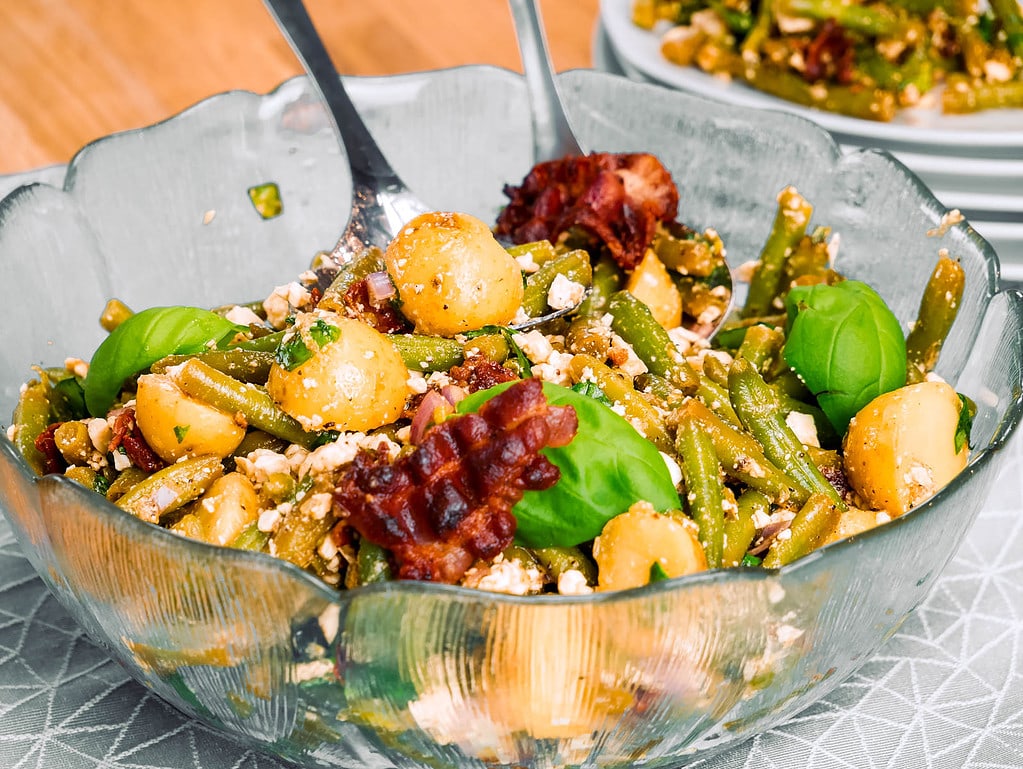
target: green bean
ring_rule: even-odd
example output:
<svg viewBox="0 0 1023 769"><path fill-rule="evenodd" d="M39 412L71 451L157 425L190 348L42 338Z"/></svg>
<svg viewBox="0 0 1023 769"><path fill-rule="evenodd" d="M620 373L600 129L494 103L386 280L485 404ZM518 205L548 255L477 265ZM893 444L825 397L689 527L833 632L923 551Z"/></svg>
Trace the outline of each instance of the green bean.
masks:
<svg viewBox="0 0 1023 769"><path fill-rule="evenodd" d="M253 522L241 530L241 531L229 545L229 547L236 549L255 551L263 551L269 539L269 533L261 531L258 527L258 522Z"/></svg>
<svg viewBox="0 0 1023 769"><path fill-rule="evenodd" d="M621 405L624 409L626 417L641 434L656 445L661 451L670 451L672 443L665 429L662 418L655 407L637 392L630 381L592 356L580 354L573 356L568 367L574 381L593 380L610 400Z"/></svg>
<svg viewBox="0 0 1023 769"><path fill-rule="evenodd" d="M553 244L547 240L542 240L508 246L506 249L513 258L518 258L527 255L531 257L533 261L538 267L554 259L558 256L558 252Z"/></svg>
<svg viewBox="0 0 1023 769"><path fill-rule="evenodd" d="M744 56L760 57L760 48L769 36L774 20L774 0L759 0L757 12L752 28L742 42L741 51Z"/></svg>
<svg viewBox="0 0 1023 769"><path fill-rule="evenodd" d="M35 440L48 428L50 421L50 404L46 385L42 382L34 381L24 388L21 393L13 415L13 442L30 467L39 475L45 471L45 460L43 454L35 447Z"/></svg>
<svg viewBox="0 0 1023 769"><path fill-rule="evenodd" d="M577 249L560 256L544 264L535 272L526 278L523 295L522 308L529 317L537 317L548 311L548 295L555 279L560 275L573 282L589 287L594 279L589 255L585 250Z"/></svg>
<svg viewBox="0 0 1023 769"><path fill-rule="evenodd" d="M544 567L540 563L536 557L529 549L513 544L504 550L502 554L505 560L517 563L525 570L531 570L544 571Z"/></svg>
<svg viewBox="0 0 1023 769"><path fill-rule="evenodd" d="M271 332L255 338L239 342L231 346L231 349L274 353L289 329L279 331Z"/></svg>
<svg viewBox="0 0 1023 769"><path fill-rule="evenodd" d="M383 252L377 247L370 247L358 254L349 262L341 267L329 286L325 289L317 307L337 312L343 312L345 308L344 296L352 285L365 278L370 274L384 269Z"/></svg>
<svg viewBox="0 0 1023 769"><path fill-rule="evenodd" d="M945 113L959 114L999 108L1023 108L1023 80L1014 80L998 83L989 83L981 81L971 82L965 79L950 78L942 95L942 108Z"/></svg>
<svg viewBox="0 0 1023 769"><path fill-rule="evenodd" d="M843 28L874 37L899 37L905 33L905 24L895 15L883 8L876 8L840 0L775 0L777 14L781 15L813 19L817 21L824 21L830 18L835 19Z"/></svg>
<svg viewBox="0 0 1023 769"><path fill-rule="evenodd" d="M603 314L606 310L608 302L612 294L619 290L623 280L622 272L613 258L606 254L599 257L593 266L592 279L590 290L577 311L582 316Z"/></svg>
<svg viewBox="0 0 1023 769"><path fill-rule="evenodd" d="M760 443L750 435L729 424L698 400L690 399L676 413L676 418L686 417L698 423L703 431L707 433L713 442L717 456L726 475L764 493L775 502L782 503L792 500L800 504L809 496L809 492L767 458Z"/></svg>
<svg viewBox="0 0 1023 769"><path fill-rule="evenodd" d="M699 377L669 337L667 332L654 318L649 308L627 291L620 291L612 295L608 305L608 311L612 317L612 329L628 343L651 372L665 377L687 394L694 394L699 384Z"/></svg>
<svg viewBox="0 0 1023 769"><path fill-rule="evenodd" d="M612 334L610 326L604 323L599 316L591 315L581 315L571 321L565 335L566 347L570 352L588 354L601 359L606 359L611 348L611 340Z"/></svg>
<svg viewBox="0 0 1023 769"><path fill-rule="evenodd" d="M792 521L788 530L789 534L786 538L776 538L772 543L762 563L763 568L778 568L807 554L823 544L828 534L839 521L839 509L834 502L827 494L813 493Z"/></svg>
<svg viewBox="0 0 1023 769"><path fill-rule="evenodd" d="M721 249L719 240L709 239L706 235L693 232L683 225L673 223L665 225L663 223L656 233L651 247L666 267L683 275L709 277L721 263Z"/></svg>
<svg viewBox="0 0 1023 769"><path fill-rule="evenodd" d="M272 538L274 553L277 557L287 560L302 568L309 567L317 553L317 549L335 524L332 515L324 515L321 519L306 513L296 506L289 514L284 517Z"/></svg>
<svg viewBox="0 0 1023 769"><path fill-rule="evenodd" d="M456 340L443 337L417 334L392 334L387 336L397 350L407 368L417 371L446 371L464 361L464 345Z"/></svg>
<svg viewBox="0 0 1023 769"><path fill-rule="evenodd" d="M648 394L659 400L668 409L675 408L682 404L687 396L665 378L645 371L634 379L634 386L637 391Z"/></svg>
<svg viewBox="0 0 1023 769"><path fill-rule="evenodd" d="M737 427L741 427L741 423L731 404L727 389L708 377L701 377L695 396L701 401L712 411L725 421Z"/></svg>
<svg viewBox="0 0 1023 769"><path fill-rule="evenodd" d="M215 456L203 455L180 461L150 475L135 485L115 501L116 505L142 520L156 524L161 516L177 510L202 495L223 473L223 467L219 458Z"/></svg>
<svg viewBox="0 0 1023 769"><path fill-rule="evenodd" d="M220 372L197 359L193 358L180 365L170 375L178 386L187 394L230 414L242 414L248 425L306 448L313 448L319 437L317 433L305 431L299 423L280 409L265 391L253 385L242 382Z"/></svg>
<svg viewBox="0 0 1023 769"><path fill-rule="evenodd" d="M1023 10L1017 0L990 0L989 5L991 10L995 17L1001 24L1002 29L1006 37L1006 44L1015 57L1023 57Z"/></svg>
<svg viewBox="0 0 1023 769"><path fill-rule="evenodd" d="M76 420L61 423L55 430L53 436L57 448L67 463L73 465L86 465L94 449L86 424Z"/></svg>
<svg viewBox="0 0 1023 769"><path fill-rule="evenodd" d="M838 492L808 457L806 449L785 421L785 417L776 395L748 361L742 358L735 358L729 372L729 392L732 403L743 425L762 444L766 457L808 491L826 493L843 511L845 507Z"/></svg>
<svg viewBox="0 0 1023 769"><path fill-rule="evenodd" d="M703 377L700 379L707 379L724 388L727 388L727 380L728 364L724 362L721 358L715 355L705 355L703 359L702 369Z"/></svg>
<svg viewBox="0 0 1023 769"><path fill-rule="evenodd" d="M914 383L923 381L927 373L933 370L937 362L941 349L957 315L964 289L965 273L960 263L947 256L942 256L935 267L924 290L916 319L906 340L907 366L907 383Z"/></svg>
<svg viewBox="0 0 1023 769"><path fill-rule="evenodd" d="M179 365L192 358L197 358L211 367L238 380L258 384L266 384L271 366L275 360L272 353L234 348L226 350L213 350L193 355L169 355L154 363L150 369L152 373L165 373L169 368Z"/></svg>
<svg viewBox="0 0 1023 769"><path fill-rule="evenodd" d="M778 356L785 341L784 333L775 328L759 324L749 328L738 351L738 355L748 360L762 373L766 372L774 360Z"/></svg>
<svg viewBox="0 0 1023 769"><path fill-rule="evenodd" d="M392 580L393 576L388 551L384 548L362 537L359 543L356 562L356 570L359 585L363 585Z"/></svg>
<svg viewBox="0 0 1023 769"><path fill-rule="evenodd" d="M128 306L118 299L109 299L105 305L100 317L100 324L103 329L109 333L115 329L124 321L131 317L134 313Z"/></svg>
<svg viewBox="0 0 1023 769"><path fill-rule="evenodd" d="M115 503L129 491L138 484L147 478L147 473L136 466L132 465L119 473L110 484L106 491L105 495L108 500Z"/></svg>
<svg viewBox="0 0 1023 769"><path fill-rule="evenodd" d="M771 500L766 495L753 489L748 489L737 498L737 514L735 518L726 518L724 525L724 536L723 565L728 567L738 566L755 538L757 529L753 519L756 513L767 516L770 512Z"/></svg>
<svg viewBox="0 0 1023 769"><path fill-rule="evenodd" d="M584 575L587 585L597 585L597 570L596 565L579 547L549 547L531 549L530 551L547 573L553 583L557 584L559 577L565 572L571 570L579 571Z"/></svg>
<svg viewBox="0 0 1023 769"><path fill-rule="evenodd" d="M260 449L271 451L275 453L282 453L288 444L286 440L257 429L249 429L232 455L236 457L244 457L253 452Z"/></svg>
<svg viewBox="0 0 1023 769"><path fill-rule="evenodd" d="M745 317L765 315L769 312L778 310L783 293L782 278L786 261L804 234L813 210L812 205L803 198L794 187L788 186L780 192L777 198L778 205L771 231L762 251L759 262L750 281L746 302L741 314Z"/></svg>
<svg viewBox="0 0 1023 769"><path fill-rule="evenodd" d="M686 488L686 498L690 514L699 527L699 539L710 568L720 568L723 562L724 530L723 491L720 475L720 464L711 438L696 420L684 415L679 419L676 437L676 444Z"/></svg>
<svg viewBox="0 0 1023 769"><path fill-rule="evenodd" d="M470 355L480 355L496 363L502 363L509 357L511 350L507 339L504 334L482 334L466 341L463 346L463 352L466 357Z"/></svg>
<svg viewBox="0 0 1023 769"><path fill-rule="evenodd" d="M97 474L90 466L76 465L69 466L64 474L66 477L87 488L95 490L95 485Z"/></svg>
<svg viewBox="0 0 1023 769"><path fill-rule="evenodd" d="M777 397L781 409L784 414L795 412L809 416L813 419L819 442L825 446L835 446L839 444L841 439L834 427L819 406L791 396L783 389L778 387L773 382L768 385L774 392Z"/></svg>

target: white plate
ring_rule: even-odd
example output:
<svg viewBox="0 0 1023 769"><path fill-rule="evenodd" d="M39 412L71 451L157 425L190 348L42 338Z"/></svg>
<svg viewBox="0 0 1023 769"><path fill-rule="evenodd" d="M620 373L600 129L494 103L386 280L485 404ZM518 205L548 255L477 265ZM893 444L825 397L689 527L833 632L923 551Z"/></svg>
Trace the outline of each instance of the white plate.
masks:
<svg viewBox="0 0 1023 769"><path fill-rule="evenodd" d="M600 17L615 53L628 74L630 67L649 78L683 90L734 104L784 110L801 115L836 133L843 134L843 140L854 139L862 145L892 144L905 146L926 145L954 149L963 154L998 154L1003 157L1023 158L1023 109L994 110L968 115L943 115L936 109L905 109L890 123L863 120L803 107L755 90L743 84L713 76L692 67L681 67L670 63L660 54L658 33L643 30L631 22L632 0L601 0Z"/></svg>

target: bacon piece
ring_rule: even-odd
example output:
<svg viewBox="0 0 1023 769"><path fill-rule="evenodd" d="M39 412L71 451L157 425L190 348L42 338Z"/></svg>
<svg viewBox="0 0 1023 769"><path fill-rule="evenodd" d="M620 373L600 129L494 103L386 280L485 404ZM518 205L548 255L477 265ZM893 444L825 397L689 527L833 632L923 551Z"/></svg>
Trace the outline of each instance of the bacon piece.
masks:
<svg viewBox="0 0 1023 769"><path fill-rule="evenodd" d="M514 373L502 365L482 355L475 355L465 359L463 364L452 367L448 373L453 382L463 387L470 393L486 389L501 383L512 381L518 378Z"/></svg>
<svg viewBox="0 0 1023 769"><path fill-rule="evenodd" d="M564 446L574 437L578 424L574 408L548 405L539 380L531 379L518 382L483 405L477 413L453 417L430 430L419 447L390 464L383 454L361 451L343 474L334 493L337 502L361 536L391 551L398 566L398 578L456 583L477 558L491 559L511 544L516 525L511 509L525 491L550 488L560 477L560 470L539 452L545 446Z"/></svg>
<svg viewBox="0 0 1023 769"><path fill-rule="evenodd" d="M41 454L43 458L43 474L57 473L62 475L68 466L55 441L55 432L63 423L57 422L51 424L35 438L34 446Z"/></svg>
<svg viewBox="0 0 1023 769"><path fill-rule="evenodd" d="M113 427L113 435L109 447L110 452L122 448L133 464L149 474L164 468L166 464L149 446L136 424L134 408L128 407L121 410L116 417Z"/></svg>
<svg viewBox="0 0 1023 769"><path fill-rule="evenodd" d="M840 84L852 83L854 51L852 42L843 29L833 18L828 18L814 39L806 48L804 78L811 83L821 80L831 79Z"/></svg>
<svg viewBox="0 0 1023 769"><path fill-rule="evenodd" d="M383 334L407 331L412 327L392 302L375 304L370 301L367 280L363 279L353 283L343 295L342 300L346 316L362 321Z"/></svg>
<svg viewBox="0 0 1023 769"><path fill-rule="evenodd" d="M641 261L654 236L657 222L675 220L680 196L669 172L655 156L644 153L593 153L582 157L568 157L535 165L520 186L505 185L504 191L511 201L499 215L495 233L518 243L547 239L552 241L572 227L581 227L602 240L617 263L625 269L632 269Z"/></svg>

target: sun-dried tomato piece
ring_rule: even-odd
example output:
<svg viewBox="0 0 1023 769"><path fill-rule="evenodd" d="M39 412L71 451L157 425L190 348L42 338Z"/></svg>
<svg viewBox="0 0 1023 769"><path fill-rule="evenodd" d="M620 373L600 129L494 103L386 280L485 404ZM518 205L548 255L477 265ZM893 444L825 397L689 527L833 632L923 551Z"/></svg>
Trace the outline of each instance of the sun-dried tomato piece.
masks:
<svg viewBox="0 0 1023 769"><path fill-rule="evenodd" d="M679 199L678 190L668 171L655 156L644 153L593 153L582 157L568 157L535 165L520 186L507 185L504 190L510 201L498 217L495 233L519 244L542 239L553 240L572 227L582 227L604 242L615 261L625 269L634 268L642 259L647 248L652 242L658 221L670 221L676 218Z"/></svg>
<svg viewBox="0 0 1023 769"><path fill-rule="evenodd" d="M55 435L57 428L61 426L61 422L51 424L35 438L34 445L43 457L43 474L49 474L53 473L62 474L67 469L68 465L56 444Z"/></svg>
<svg viewBox="0 0 1023 769"><path fill-rule="evenodd" d="M113 435L109 447L109 451L115 451L119 448L123 448L125 453L134 465L148 473L152 473L164 468L166 464L149 446L136 423L134 408L126 407L120 411L116 418L112 429Z"/></svg>
<svg viewBox="0 0 1023 769"><path fill-rule="evenodd" d="M841 25L837 23L835 19L829 18L823 24L815 37L806 48L804 78L810 83L822 80L832 80L841 84L849 84L853 79L854 48L852 42Z"/></svg>
<svg viewBox="0 0 1023 769"><path fill-rule="evenodd" d="M516 383L484 404L477 413L453 417L431 429L416 449L392 462L384 455L362 450L342 475L334 494L337 502L361 536L391 551L398 566L398 578L456 583L477 558L491 559L511 544L517 522L510 511L526 490L543 490L555 484L561 471L539 452L544 447L564 446L574 437L578 424L574 408L548 405L539 380L531 379Z"/></svg>
<svg viewBox="0 0 1023 769"><path fill-rule="evenodd" d="M370 299L367 280L363 279L354 282L343 295L342 299L345 315L364 322L382 333L395 333L409 330L412 326L399 311L393 303L389 301L374 304Z"/></svg>
<svg viewBox="0 0 1023 769"><path fill-rule="evenodd" d="M507 368L500 364L482 355L475 355L465 359L463 364L452 367L448 372L449 376L454 383L463 387L470 393L490 388L498 384L515 380L519 377Z"/></svg>

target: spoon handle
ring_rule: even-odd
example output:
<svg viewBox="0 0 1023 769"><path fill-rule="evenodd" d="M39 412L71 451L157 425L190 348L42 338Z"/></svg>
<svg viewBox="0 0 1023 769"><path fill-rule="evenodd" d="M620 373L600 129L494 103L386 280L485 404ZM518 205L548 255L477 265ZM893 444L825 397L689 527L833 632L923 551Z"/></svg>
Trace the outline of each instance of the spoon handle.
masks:
<svg viewBox="0 0 1023 769"><path fill-rule="evenodd" d="M536 0L508 0L515 26L531 109L534 151L534 162L553 160L569 155L582 155L587 154L580 146L570 125L557 89L553 68L538 10Z"/></svg>
<svg viewBox="0 0 1023 769"><path fill-rule="evenodd" d="M393 179L397 177L373 138L350 98L303 3L292 0L264 0L265 5L286 37L293 51L303 64L328 108L328 112L345 147L354 182L358 183L366 177L374 179Z"/></svg>

